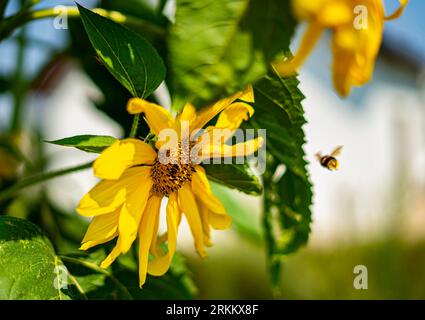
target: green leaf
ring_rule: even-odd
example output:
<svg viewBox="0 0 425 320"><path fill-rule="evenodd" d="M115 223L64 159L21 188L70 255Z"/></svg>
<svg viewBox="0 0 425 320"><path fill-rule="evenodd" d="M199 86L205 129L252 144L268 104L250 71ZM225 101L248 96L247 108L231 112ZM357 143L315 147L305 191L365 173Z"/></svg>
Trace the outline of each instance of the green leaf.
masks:
<svg viewBox="0 0 425 320"><path fill-rule="evenodd" d="M138 34L81 6L78 6L83 24L90 40L97 54L111 74L134 96L145 97L149 96L160 84L165 78L166 71L163 61L151 44Z"/></svg>
<svg viewBox="0 0 425 320"><path fill-rule="evenodd" d="M138 273L137 268L130 268L117 264L113 265L114 274L127 286L134 299L161 299L184 300L193 299L197 291L194 283L186 266L184 258L181 254L175 253L172 263L166 274L160 277L156 277L148 275L146 282L141 290L138 286Z"/></svg>
<svg viewBox="0 0 425 320"><path fill-rule="evenodd" d="M61 300L78 299L188 299L192 298L196 291L190 278L182 257L177 254L174 259L169 271L163 277L153 277L149 276L143 290L138 287L138 265L130 255L120 257L111 268L105 270L99 267L100 263L106 256L105 250L101 249L87 253L70 254L58 257L51 243L40 229L29 221L9 216L0 216L0 299L57 299Z"/></svg>
<svg viewBox="0 0 425 320"><path fill-rule="evenodd" d="M295 24L290 12L288 0L213 0L206 1L187 0L177 0L176 7L176 20L170 32L169 42L172 77L173 98L177 101L176 109L185 101L201 100L198 102L210 102L227 94L233 93L249 84L253 83L267 73L269 63L289 45L289 40L293 32Z"/></svg>
<svg viewBox="0 0 425 320"><path fill-rule="evenodd" d="M124 137L129 135L133 120L133 116L129 114L125 107L117 108L117 106L125 106L127 102L132 96L125 87L118 85L116 80L112 74L101 64L97 61L95 56L91 50L86 49L92 45L87 37L81 20L76 20L70 19L69 23L70 41L71 39L70 53L74 59L78 60L86 73L96 85L102 93L105 99L92 101L95 106L120 125L123 129Z"/></svg>
<svg viewBox="0 0 425 320"><path fill-rule="evenodd" d="M8 216L0 216L0 299L69 299L71 298L60 290L62 289L56 289L54 283L59 272L54 273L57 267L63 266L61 260L57 257L51 244L38 227L28 221Z"/></svg>
<svg viewBox="0 0 425 320"><path fill-rule="evenodd" d="M46 141L46 142L57 145L69 147L74 147L79 149L83 151L94 153L99 153L116 141L117 139L111 136L84 135L77 135L79 136L68 137L63 139L51 141Z"/></svg>
<svg viewBox="0 0 425 320"><path fill-rule="evenodd" d="M218 183L224 185L228 187L237 189L245 193L250 194L256 195L261 194L262 190L262 186L258 179L251 171L247 164L210 164L208 165L203 165L204 168L209 179Z"/></svg>
<svg viewBox="0 0 425 320"><path fill-rule="evenodd" d="M296 251L307 242L310 233L312 193L304 156L303 145L305 141L303 126L305 124L304 113L301 102L304 97L298 87L298 81L295 77L289 78L281 78L272 71L254 86L255 104L256 111L250 122L256 128L267 128L267 170L264 176L264 216L265 236L268 247L269 261L273 279L277 284L280 267L280 257Z"/></svg>
<svg viewBox="0 0 425 320"><path fill-rule="evenodd" d="M64 256L60 256L70 273L71 273L75 283L78 284L78 290L73 286L68 287L68 290L73 299L87 299L130 300L134 299L126 286L109 271L99 267L101 261L106 257L103 250L97 250L89 255L84 253L72 254Z"/></svg>
<svg viewBox="0 0 425 320"><path fill-rule="evenodd" d="M267 70L269 66L268 62L275 59L276 55L286 52L289 46L291 38L295 32L296 21L292 15L290 0L251 0L246 14L244 18L241 22L241 28L243 32L250 32L252 35L254 49L261 54L267 63L265 66Z"/></svg>
<svg viewBox="0 0 425 320"><path fill-rule="evenodd" d="M139 289L138 266L134 259L130 255L120 256L116 262L108 269L103 269L99 267L100 263L106 256L104 250L97 250L89 254L83 253L74 254L61 257L64 263L88 299L123 299L127 300L146 299L192 299L195 292L194 286L189 276L181 256L177 254L174 259L169 271L164 276L158 277L153 277L148 275L147 280L142 289ZM80 298L77 294L74 298Z"/></svg>

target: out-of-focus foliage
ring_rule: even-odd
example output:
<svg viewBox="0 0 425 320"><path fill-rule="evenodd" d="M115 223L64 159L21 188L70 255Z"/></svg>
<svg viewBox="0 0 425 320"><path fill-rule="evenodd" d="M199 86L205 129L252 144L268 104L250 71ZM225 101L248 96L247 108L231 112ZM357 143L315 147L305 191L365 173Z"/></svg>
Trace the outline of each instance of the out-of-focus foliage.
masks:
<svg viewBox="0 0 425 320"><path fill-rule="evenodd" d="M171 28L168 42L170 50L170 72L172 72L172 81L171 85L175 107L180 108L185 101L194 101L212 102L215 98L240 90L247 85L255 82L266 73L270 62L280 53L289 47L289 43L295 24L290 12L289 1L275 0L252 0L210 1L178 0L176 4L176 12L175 23Z"/></svg>
<svg viewBox="0 0 425 320"><path fill-rule="evenodd" d="M3 92L7 91L9 89L10 85L10 84L4 77L0 76L0 93Z"/></svg>
<svg viewBox="0 0 425 320"><path fill-rule="evenodd" d="M261 260L265 257L262 248L257 245L242 241L236 244L230 244L227 248L209 257L211 264L205 264L193 258L188 259L188 264L191 269L195 270L194 279L198 286L200 299L345 299L425 299L425 242L411 243L395 238L390 239L385 238L378 242L374 241L369 243L359 244L340 243L321 248L309 248L301 251L285 260L280 282L280 291L278 295L267 283L268 271L264 264L252 262ZM356 265L363 265L367 267L368 273L368 290L358 290L353 287L354 280L357 275L353 272ZM222 286L215 286L221 282Z"/></svg>
<svg viewBox="0 0 425 320"><path fill-rule="evenodd" d="M138 34L94 13L83 7L79 6L80 15L89 38L97 54L104 64L116 79L134 96L143 97L147 97L158 87L165 77L165 67L162 60L150 43Z"/></svg>

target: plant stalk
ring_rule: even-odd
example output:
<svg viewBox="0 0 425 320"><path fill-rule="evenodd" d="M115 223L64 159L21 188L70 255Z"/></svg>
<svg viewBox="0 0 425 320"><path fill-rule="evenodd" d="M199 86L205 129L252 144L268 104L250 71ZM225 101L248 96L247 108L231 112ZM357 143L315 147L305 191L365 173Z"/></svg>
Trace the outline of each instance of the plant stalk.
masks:
<svg viewBox="0 0 425 320"><path fill-rule="evenodd" d="M10 128L12 132L18 132L21 128L21 122L22 110L24 102L25 96L25 85L23 77L25 59L26 43L26 28L22 28L17 38L18 50L16 60L16 66L14 78L13 83L12 92L14 100L14 107L11 122L11 128Z"/></svg>
<svg viewBox="0 0 425 320"><path fill-rule="evenodd" d="M14 30L28 22L40 19L56 17L60 15L66 17L72 18L79 17L79 12L77 7L71 6L62 6L55 8L48 8L37 10L24 12L4 19L4 20L0 27L0 41L9 36ZM164 37L166 33L164 29L156 25L141 19L135 17L129 16L117 11L111 11L100 8L96 8L91 11L93 11L100 15L108 18L118 23L129 25L146 30L148 32Z"/></svg>
<svg viewBox="0 0 425 320"><path fill-rule="evenodd" d="M135 137L136 137L140 120L140 114L135 114L137 115L134 115L132 126L130 133L130 137L134 138Z"/></svg>
<svg viewBox="0 0 425 320"><path fill-rule="evenodd" d="M0 194L0 203L4 202L12 197L21 190L41 182L78 171L90 168L94 162L90 162L80 165L60 170L37 174L24 178L2 192Z"/></svg>

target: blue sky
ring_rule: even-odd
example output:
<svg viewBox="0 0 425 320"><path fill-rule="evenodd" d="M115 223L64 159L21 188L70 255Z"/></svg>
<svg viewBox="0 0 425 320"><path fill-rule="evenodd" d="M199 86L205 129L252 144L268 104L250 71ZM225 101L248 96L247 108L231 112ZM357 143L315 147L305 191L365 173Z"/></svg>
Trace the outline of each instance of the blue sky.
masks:
<svg viewBox="0 0 425 320"><path fill-rule="evenodd" d="M411 54L417 57L421 60L423 65L425 65L425 0L410 0L410 1L403 15L399 19L388 22L385 26L385 40L392 42L392 45L403 50L403 42L407 43L409 48L413 51ZM398 1L394 0L386 0L385 2L387 6L387 12L391 12L396 6ZM400 42L400 46L397 46L397 42Z"/></svg>

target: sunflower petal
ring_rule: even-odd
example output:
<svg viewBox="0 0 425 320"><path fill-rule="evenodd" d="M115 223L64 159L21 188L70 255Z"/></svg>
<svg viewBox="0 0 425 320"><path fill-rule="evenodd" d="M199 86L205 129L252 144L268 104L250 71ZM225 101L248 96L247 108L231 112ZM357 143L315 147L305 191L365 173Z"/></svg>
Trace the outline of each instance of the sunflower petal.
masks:
<svg viewBox="0 0 425 320"><path fill-rule="evenodd" d="M215 125L216 128L226 128L232 130L238 129L243 121L247 121L254 113L254 109L249 104L237 102L231 105L220 113L220 114Z"/></svg>
<svg viewBox="0 0 425 320"><path fill-rule="evenodd" d="M231 157L240 157L247 156L252 154L262 147L264 141L262 137L259 137L245 142L234 144L236 145L216 144L206 144L201 146L200 154L199 157L203 160L210 158Z"/></svg>
<svg viewBox="0 0 425 320"><path fill-rule="evenodd" d="M232 223L232 219L229 215L225 214L217 214L213 212L209 211L209 218L208 220L210 224L214 229L218 230L222 230L227 229L230 227Z"/></svg>
<svg viewBox="0 0 425 320"><path fill-rule="evenodd" d="M396 11L389 15L384 18L386 20L392 20L396 19L400 17L404 10L406 5L408 4L409 0L399 0L400 5L398 9Z"/></svg>
<svg viewBox="0 0 425 320"><path fill-rule="evenodd" d="M125 253L129 250L137 235L138 228L143 211L147 201L148 190L146 194L142 194L142 198L133 203L129 206L125 203L122 208L120 212L119 221L119 235L121 239L121 252ZM131 205L131 210L130 212L130 207ZM137 206L137 210L135 210Z"/></svg>
<svg viewBox="0 0 425 320"><path fill-rule="evenodd" d="M200 211L203 222L204 229L204 233L207 231L208 238L209 240L209 228L207 229L205 226L205 220L209 224L215 229L220 229L218 230L226 229L231 226L232 221L231 217L226 214L226 211L220 200L214 196L211 190L205 171L201 166L196 166L196 172L193 176L192 181L192 189L194 193L197 197L197 201L200 205L198 206Z"/></svg>
<svg viewBox="0 0 425 320"><path fill-rule="evenodd" d="M93 167L95 176L96 176L102 179L114 180L119 178L125 170L132 166L144 164L152 164L156 157L156 152L147 144L137 139L128 138L130 139L126 139L117 141L103 151L99 157L94 163Z"/></svg>
<svg viewBox="0 0 425 320"><path fill-rule="evenodd" d="M204 236L204 241L207 246L212 246L212 244L210 236L210 231L209 212L208 207L203 204L198 197L197 202L201 218Z"/></svg>
<svg viewBox="0 0 425 320"><path fill-rule="evenodd" d="M188 139L190 134L194 129L193 124L197 116L196 110L194 106L190 103L186 103L183 109L183 110L177 117L173 128L177 133L180 140Z"/></svg>
<svg viewBox="0 0 425 320"><path fill-rule="evenodd" d="M143 179L139 180L139 184L134 192L130 193L125 202L120 213L119 224L119 234L122 240L122 253L126 253L130 248L136 237L141 218L147 203L152 185L152 180L150 176L150 168L142 167L138 168Z"/></svg>
<svg viewBox="0 0 425 320"><path fill-rule="evenodd" d="M351 4L338 1L332 1L327 3L317 12L316 16L321 25L328 27L335 27L352 22L353 16L352 12L353 10Z"/></svg>
<svg viewBox="0 0 425 320"><path fill-rule="evenodd" d="M196 250L201 257L205 257L206 255L203 238L203 233L202 224L199 213L197 205L193 194L189 184L185 184L182 188L178 190L178 196L179 206L185 215L189 225L192 234L194 238L195 246Z"/></svg>
<svg viewBox="0 0 425 320"><path fill-rule="evenodd" d="M174 120L170 113L164 108L156 104L143 99L137 98L133 98L128 101L127 107L127 111L131 114L136 114L143 113L146 120L150 128L154 134L158 135L161 130L173 127Z"/></svg>
<svg viewBox="0 0 425 320"><path fill-rule="evenodd" d="M160 216L159 213L156 217L154 225L153 234L152 240L150 248L150 253L155 257L160 256L164 254L162 249L160 246L162 242L161 241L158 236L159 224L160 220Z"/></svg>
<svg viewBox="0 0 425 320"><path fill-rule="evenodd" d="M294 75L299 67L300 67L309 55L312 50L319 39L324 29L324 27L316 22L313 22L308 25L308 27L301 40L300 46L298 50L292 59L277 63L273 65L275 69L278 74L285 77Z"/></svg>
<svg viewBox="0 0 425 320"><path fill-rule="evenodd" d="M195 172L192 177L192 187L193 193L197 196L198 200L204 204L209 210L218 214L226 214L226 211L220 200L214 196L212 192L207 178L204 170L201 166L197 166Z"/></svg>
<svg viewBox="0 0 425 320"><path fill-rule="evenodd" d="M110 266L121 253L125 253L128 251L137 235L137 230L141 217L141 213L145 207L151 184L150 178L146 177L148 168L134 168L146 178L140 182L139 180L140 186L132 193L131 193L126 202L121 208L117 222L118 230L118 239L116 245L112 251L101 264L102 269Z"/></svg>
<svg viewBox="0 0 425 320"><path fill-rule="evenodd" d="M162 198L153 194L150 199L149 199L141 220L139 234L139 282L140 288L145 283L148 265L149 254L149 250L151 245L154 231L155 221L157 219L157 215L159 215L160 207Z"/></svg>
<svg viewBox="0 0 425 320"><path fill-rule="evenodd" d="M102 261L102 262L100 266L102 268L108 268L116 259L120 254L121 252L121 240L119 236L117 242L111 253Z"/></svg>
<svg viewBox="0 0 425 320"><path fill-rule="evenodd" d="M99 216L93 218L90 224L82 241L81 250L86 250L94 246L110 241L118 235L118 228L119 210L115 211L115 212Z"/></svg>
<svg viewBox="0 0 425 320"><path fill-rule="evenodd" d="M173 257L176 250L176 245L178 232L178 228L181 218L181 212L178 206L176 193L171 193L168 200L167 209L167 217L168 251L166 254L156 257L151 261L149 262L148 269L148 273L155 276L160 276L166 273L170 266Z"/></svg>
<svg viewBox="0 0 425 320"><path fill-rule="evenodd" d="M246 103L239 102L235 102L228 107L220 113L215 125L211 127L208 127L205 134L210 134L210 140L216 143L225 142L234 134L235 130L239 128L242 122L243 121L247 121L253 115L254 111L253 107Z"/></svg>
<svg viewBox="0 0 425 320"><path fill-rule="evenodd" d="M131 192L135 191L140 183L148 177L146 168L136 167L128 169L118 180L102 180L86 194L84 196L81 200L76 210L80 215L90 217L113 212L120 206L123 204Z"/></svg>
<svg viewBox="0 0 425 320"><path fill-rule="evenodd" d="M178 119L181 121L187 121L192 122L196 117L196 110L194 106L190 103L186 103L184 107L182 112L178 115Z"/></svg>
<svg viewBox="0 0 425 320"><path fill-rule="evenodd" d="M248 102L254 102L254 96L252 86L248 86L242 91L240 91L229 97L222 99L210 106L205 108L199 112L197 116L194 120L191 125L191 129L194 130L202 128L213 118L233 103L236 99L242 100Z"/></svg>

